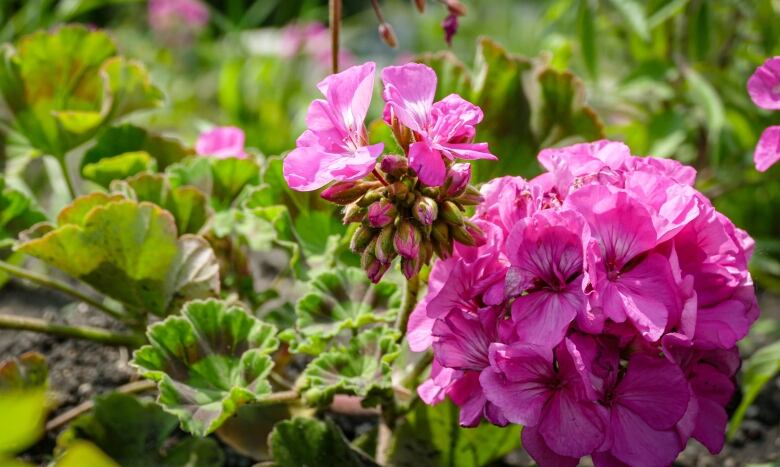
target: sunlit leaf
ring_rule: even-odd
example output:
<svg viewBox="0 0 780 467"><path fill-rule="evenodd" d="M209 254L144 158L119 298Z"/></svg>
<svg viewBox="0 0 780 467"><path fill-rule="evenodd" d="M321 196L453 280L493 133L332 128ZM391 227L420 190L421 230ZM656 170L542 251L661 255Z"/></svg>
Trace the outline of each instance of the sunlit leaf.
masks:
<svg viewBox="0 0 780 467"><path fill-rule="evenodd" d="M178 237L174 216L158 206L145 202L141 203L118 196L95 193L77 199L62 211L56 224L39 224L22 234L23 240L17 246L17 250L36 257L91 285L99 291L125 304L139 313L148 312L163 316L187 299L215 296L219 290L219 268L213 252L207 242L200 237L186 234Z"/></svg>
<svg viewBox="0 0 780 467"><path fill-rule="evenodd" d="M269 438L273 458L277 467L319 466L330 465L342 467L365 467L378 465L366 454L352 447L346 439L340 429L331 420L321 421L309 418L297 417L290 420L283 421L277 424Z"/></svg>
<svg viewBox="0 0 780 467"><path fill-rule="evenodd" d="M111 157L102 158L98 162L86 164L82 169L82 173L83 177L100 185L106 187L114 180L126 178L148 170L152 171L156 169L156 163L152 157L144 151L138 151L124 153Z"/></svg>
<svg viewBox="0 0 780 467"><path fill-rule="evenodd" d="M79 440L73 442L54 462L54 467L81 467L85 466L96 467L120 467L120 465L103 452L94 444L88 441Z"/></svg>
<svg viewBox="0 0 780 467"><path fill-rule="evenodd" d="M299 382L299 388L308 402L313 405L324 406L330 404L336 394L356 395L364 399L362 403L366 406L374 405L393 394L391 374L391 364L398 355L400 348L397 342L398 333L386 327L376 327L366 331L363 331L352 337L346 346L336 345L316 358L306 367Z"/></svg>
<svg viewBox="0 0 780 467"><path fill-rule="evenodd" d="M392 445L390 459L391 465L402 467L422 465L444 467L479 467L492 464L520 446L520 426L514 425L500 427L484 422L476 428L463 428L459 426L459 408L448 400L435 406L419 404L397 427Z"/></svg>
<svg viewBox="0 0 780 467"><path fill-rule="evenodd" d="M0 465L5 459L20 453L38 440L43 433L45 420L48 410L46 399L47 379L48 373L46 364L43 356L37 353L26 353L17 358L11 358L0 362L0 411L3 421L0 425Z"/></svg>
<svg viewBox="0 0 780 467"><path fill-rule="evenodd" d="M0 248L6 248L14 244L19 233L35 224L46 220L46 216L39 210L34 201L18 191L6 186L5 179L0 175Z"/></svg>
<svg viewBox="0 0 780 467"><path fill-rule="evenodd" d="M250 159L227 158L223 159L201 156L196 156L169 167L168 171L171 175L172 186L181 186L188 185L197 187L210 196L212 204L216 211L222 211L230 208L245 189L249 191L249 187L258 185L260 180L260 167L254 160Z"/></svg>
<svg viewBox="0 0 780 467"><path fill-rule="evenodd" d="M215 430L243 404L259 401L272 392L267 378L273 366L273 361L269 355L275 351L278 345L275 328L252 317L244 309L214 300L189 302L182 311L182 316L172 316L150 327L147 334L151 344L137 350L131 363L142 376L157 382L160 393L158 401L168 412L177 416L185 430L202 437Z"/></svg>

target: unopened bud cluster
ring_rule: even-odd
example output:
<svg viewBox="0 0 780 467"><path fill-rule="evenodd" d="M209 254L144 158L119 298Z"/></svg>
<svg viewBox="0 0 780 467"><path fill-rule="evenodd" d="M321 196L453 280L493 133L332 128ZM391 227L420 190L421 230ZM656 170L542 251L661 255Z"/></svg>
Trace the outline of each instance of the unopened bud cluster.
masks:
<svg viewBox="0 0 780 467"><path fill-rule="evenodd" d="M344 206L343 223L360 223L351 240L350 248L361 256L361 264L373 282L378 282L389 268L396 257L401 257L401 270L408 279L418 273L423 265L430 262L434 254L444 259L452 254L454 241L471 246L485 243L484 234L479 227L468 220L464 213L466 207L478 204L483 200L478 190L469 183L471 178L471 166L466 163L456 163L449 166L444 184L436 188L422 185L409 167L406 157L399 155L386 155L380 163L381 171L365 180L338 182L323 191L322 198Z"/></svg>

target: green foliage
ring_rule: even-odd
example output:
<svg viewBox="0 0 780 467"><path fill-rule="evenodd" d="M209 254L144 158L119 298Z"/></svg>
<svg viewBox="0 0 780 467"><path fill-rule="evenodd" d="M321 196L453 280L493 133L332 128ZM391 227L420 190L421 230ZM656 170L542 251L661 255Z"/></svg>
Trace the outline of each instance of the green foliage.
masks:
<svg viewBox="0 0 780 467"><path fill-rule="evenodd" d="M214 300L189 302L182 311L182 316L172 316L150 327L147 334L150 344L137 350L131 363L142 376L157 382L160 393L158 401L168 412L177 416L185 430L202 437L215 430L243 404L259 401L272 392L267 378L274 364L270 356L278 346L275 328L252 317L242 308Z"/></svg>
<svg viewBox="0 0 780 467"><path fill-rule="evenodd" d="M67 453L81 442L88 441L119 465L128 467L161 466L167 467L202 466L220 466L223 462L223 453L213 439L187 438L172 444L167 441L174 434L179 420L165 412L157 404L140 400L132 396L118 393L113 393L108 395L97 397L92 411L76 419L59 436L57 442L59 450Z"/></svg>
<svg viewBox="0 0 780 467"><path fill-rule="evenodd" d="M603 125L592 109L585 104L584 87L582 82L570 72L560 72L539 60L535 61L511 54L487 37L479 41L474 71L470 72L454 55L447 53L422 55L421 60L434 68L439 76L438 98L456 91L484 109L485 118L478 128L477 140L488 142L492 152L498 156L499 161L480 161L474 164L475 176L481 182L497 176L511 174L528 175L537 172L535 156L542 147L603 138Z"/></svg>
<svg viewBox="0 0 780 467"><path fill-rule="evenodd" d="M360 332L352 337L347 345L336 345L316 358L306 367L298 384L299 388L307 402L313 405L328 406L336 394L356 395L363 398L363 405L368 406L374 405L393 395L391 372L391 364L398 356L400 348L397 342L399 336L397 332L386 327L376 327L369 330Z"/></svg>
<svg viewBox="0 0 780 467"><path fill-rule="evenodd" d="M278 423L269 437L272 453L276 467L292 467L330 465L342 467L365 467L378 465L367 455L351 446L339 428L331 420L321 421L309 418L298 417Z"/></svg>
<svg viewBox="0 0 780 467"><path fill-rule="evenodd" d="M259 183L260 166L254 160L250 159L227 158L221 159L210 157L197 156L170 166L167 171L174 187L183 186L193 186L198 188L210 197L212 205L217 212L229 209L244 191Z"/></svg>
<svg viewBox="0 0 780 467"><path fill-rule="evenodd" d="M292 351L318 355L325 350L333 338L346 330L356 331L370 324L394 322L401 304L401 293L397 286L387 281L373 285L367 278L364 270L356 268L339 267L335 269L322 272L314 277L308 284L308 292L297 303L295 309L296 317L295 328L283 333L283 338L290 343Z"/></svg>
<svg viewBox="0 0 780 467"><path fill-rule="evenodd" d="M18 191L6 186L5 179L0 175L0 249L9 247L13 245L19 233L37 223L45 221L46 217L38 208L33 200Z"/></svg>
<svg viewBox="0 0 780 467"><path fill-rule="evenodd" d="M728 434L729 437L733 436L739 428L747 410L758 395L761 390L780 370L780 342L776 342L756 351L744 364L742 368L742 376L741 385L743 396L738 407L731 418L729 425Z"/></svg>
<svg viewBox="0 0 780 467"><path fill-rule="evenodd" d="M390 464L399 467L420 465L444 467L478 467L491 464L519 447L521 427L517 425L511 425L507 427L498 427L485 422L475 428L463 428L458 425L459 409L448 400L434 406L419 404L396 429L390 456Z"/></svg>
<svg viewBox="0 0 780 467"><path fill-rule="evenodd" d="M48 370L43 356L37 353L26 353L17 358L10 358L0 362L0 411L4 420L0 425L0 465L14 464L13 456L23 451L37 441L43 432L48 409L46 397Z"/></svg>
<svg viewBox="0 0 780 467"><path fill-rule="evenodd" d="M37 32L21 39L13 46L6 46L3 51L3 62L0 68L0 90L13 116L14 129L25 137L29 145L42 153L62 158L67 152L85 142L116 120L136 111L160 106L162 99L162 92L150 83L147 73L141 65L116 56L116 47L107 33L80 26L64 26L50 32Z"/></svg>
<svg viewBox="0 0 780 467"><path fill-rule="evenodd" d="M39 224L21 234L22 240L17 246L17 250L36 257L89 284L99 291L121 302L137 313L151 313L162 316L174 310L184 301L216 295L219 290L219 269L213 252L207 242L200 237L186 234L179 237L174 217L158 206L145 202L138 202L115 195L94 193L77 199L60 213L56 225L47 223Z"/></svg>

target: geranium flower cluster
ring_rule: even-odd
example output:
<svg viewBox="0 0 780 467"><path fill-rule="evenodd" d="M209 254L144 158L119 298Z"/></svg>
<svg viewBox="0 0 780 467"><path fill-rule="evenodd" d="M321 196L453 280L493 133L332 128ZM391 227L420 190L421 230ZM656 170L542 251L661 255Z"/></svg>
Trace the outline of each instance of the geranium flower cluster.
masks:
<svg viewBox="0 0 780 467"><path fill-rule="evenodd" d="M384 107L383 120L389 126L403 154L387 154L377 163L385 148L382 142L370 144L365 122L374 88L375 63L370 62L327 77L317 86L326 98L313 101L308 110L307 119L308 129L298 138L296 146L284 159L284 177L291 188L301 191L315 190L336 181L321 194L324 199L345 206L343 223L361 223L352 238L351 249L361 255L363 267L372 281L379 282L396 257L401 257L402 273L411 278L436 255L444 258L452 254L454 242L475 246L484 242L483 233L478 226L464 218L465 206L475 205L482 201L479 191L471 185L471 166L454 160L495 159L485 143L474 143L477 125L483 118L481 109L453 93L434 103L437 79L434 71L427 66L415 63L384 68L382 72Z"/></svg>
<svg viewBox="0 0 780 467"><path fill-rule="evenodd" d="M448 397L460 407L460 424L473 427L485 419L497 425L523 424L523 445L540 465L575 465L582 456L590 455L597 466L663 466L671 464L692 436L714 453L722 449L727 415L724 408L734 391L734 376L740 362L736 345L759 313L747 262L754 248L751 238L716 210L707 198L693 188L695 171L672 160L633 156L623 143L603 141L541 151L538 158L547 171L530 182L518 177L500 177L481 187L484 198L471 221L485 233L482 246L457 245L453 257L434 263L427 293L410 318L408 339L414 352L433 348L434 360L431 376L417 391L426 403L434 404Z"/></svg>
<svg viewBox="0 0 780 467"><path fill-rule="evenodd" d="M769 110L780 110L780 55L768 59L753 72L747 84L748 92L754 104L761 108ZM780 160L780 125L773 125L763 131L754 153L754 161L757 171L764 172Z"/></svg>

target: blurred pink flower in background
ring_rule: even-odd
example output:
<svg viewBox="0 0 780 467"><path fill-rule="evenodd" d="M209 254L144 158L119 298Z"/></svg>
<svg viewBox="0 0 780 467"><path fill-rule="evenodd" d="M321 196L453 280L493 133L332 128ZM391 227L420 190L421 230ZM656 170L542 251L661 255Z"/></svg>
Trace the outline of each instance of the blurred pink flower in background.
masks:
<svg viewBox="0 0 780 467"><path fill-rule="evenodd" d="M148 18L151 28L158 34L175 45L184 44L191 40L193 36L203 29L208 23L210 16L207 6L199 0L150 0L148 6Z"/></svg>
<svg viewBox="0 0 780 467"><path fill-rule="evenodd" d="M758 107L770 110L780 110L780 55L766 60L762 65L758 67L748 81L747 88L751 98ZM769 126L762 134L755 150L754 161L758 171L763 172L767 170L780 159L780 126Z"/></svg>
<svg viewBox="0 0 780 467"><path fill-rule="evenodd" d="M326 26L318 22L298 23L290 24L281 29L281 36L280 55L290 58L300 54L311 56L316 63L327 69L331 67L331 58L330 35ZM339 64L341 69L349 68L356 63L355 57L347 50L342 47L339 51Z"/></svg>
<svg viewBox="0 0 780 467"><path fill-rule="evenodd" d="M222 159L231 157L238 158L246 158L247 156L244 149L245 137L243 130L239 128L227 126L225 127L216 127L199 135L196 145L196 151L198 155L209 156Z"/></svg>

